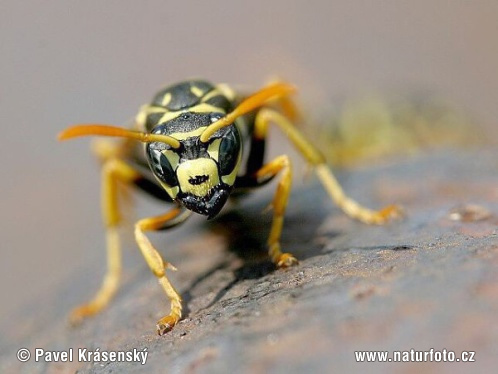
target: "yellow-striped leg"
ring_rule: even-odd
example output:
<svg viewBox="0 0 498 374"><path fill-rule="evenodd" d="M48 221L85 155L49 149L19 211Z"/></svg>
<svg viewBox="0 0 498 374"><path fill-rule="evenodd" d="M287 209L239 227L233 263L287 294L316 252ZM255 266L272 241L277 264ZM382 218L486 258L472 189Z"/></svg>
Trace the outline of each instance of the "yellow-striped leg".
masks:
<svg viewBox="0 0 498 374"><path fill-rule="evenodd" d="M259 181L263 181L272 177L281 172L282 175L277 187L272 204L273 210L273 220L267 244L268 244L269 255L273 262L279 267L288 267L297 264L297 260L291 253L282 253L280 243L280 239L283 225L284 215L290 193L292 181L292 170L291 163L287 155L281 155L265 165L254 174Z"/></svg>
<svg viewBox="0 0 498 374"><path fill-rule="evenodd" d="M391 218L401 215L401 209L394 205L388 206L378 211L374 211L364 207L346 195L328 166L326 165L324 156L300 133L286 117L275 111L267 108L262 108L258 113L255 122L255 131L254 136L263 140L266 136L269 123L274 123L279 127L308 162L313 165L316 173L325 189L336 204L349 216L369 224L383 224Z"/></svg>
<svg viewBox="0 0 498 374"><path fill-rule="evenodd" d="M129 184L140 177L140 174L121 160L112 158L105 161L102 170L102 212L104 223L106 227L107 255L107 271L100 288L92 300L74 309L70 316L70 322L76 324L80 322L86 317L95 315L108 305L109 302L115 294L119 285L121 270L121 253L118 232L117 233L118 226L121 220L119 209L117 189L118 187L118 181Z"/></svg>
<svg viewBox="0 0 498 374"><path fill-rule="evenodd" d="M137 222L135 226L135 238L146 261L152 272L158 279L160 284L163 288L171 303L171 309L169 314L159 320L156 326L158 334L161 335L170 330L180 320L182 313L182 309L181 298L166 276L166 269L176 270L176 268L164 260L151 243L144 233L146 231L153 231L166 228L177 224L184 221L190 215L190 211L185 210L180 207L176 207L164 215L142 219Z"/></svg>

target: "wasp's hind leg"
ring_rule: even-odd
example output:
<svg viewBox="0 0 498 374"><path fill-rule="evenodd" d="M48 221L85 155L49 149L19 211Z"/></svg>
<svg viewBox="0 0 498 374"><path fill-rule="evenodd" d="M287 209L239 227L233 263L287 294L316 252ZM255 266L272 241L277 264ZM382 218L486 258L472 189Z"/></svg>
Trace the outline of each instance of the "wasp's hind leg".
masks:
<svg viewBox="0 0 498 374"><path fill-rule="evenodd" d="M269 123L273 123L277 125L289 139L306 160L314 167L316 173L325 189L336 204L349 216L353 218L369 224L382 224L386 222L391 218L401 215L401 209L394 205L388 206L378 211L371 210L361 205L347 196L326 163L323 156L293 125L285 116L273 110L267 108L263 108L258 112L255 122L254 137L261 139L265 138Z"/></svg>

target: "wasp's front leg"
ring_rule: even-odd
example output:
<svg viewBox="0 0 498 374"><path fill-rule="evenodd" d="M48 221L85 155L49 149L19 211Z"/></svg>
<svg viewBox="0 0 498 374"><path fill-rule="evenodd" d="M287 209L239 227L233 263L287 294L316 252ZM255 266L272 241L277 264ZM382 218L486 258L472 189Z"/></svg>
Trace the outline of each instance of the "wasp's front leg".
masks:
<svg viewBox="0 0 498 374"><path fill-rule="evenodd" d="M72 324L78 324L85 318L96 314L106 307L118 289L121 273L121 252L118 231L118 227L121 221L117 191L119 182L126 184L130 184L141 179L141 175L122 160L115 158L107 159L102 168L102 211L104 223L106 227L107 261L107 271L100 288L94 297L88 302L74 309L69 317Z"/></svg>
<svg viewBox="0 0 498 374"><path fill-rule="evenodd" d="M144 257L152 272L158 279L171 303L171 308L170 313L159 320L156 326L158 335L162 335L172 329L180 319L182 314L182 301L180 296L168 279L166 273L166 269L176 270L176 268L164 260L159 253L153 246L144 233L146 231L154 231L172 227L182 222L189 217L191 212L179 206L164 214L164 215L142 219L135 224L135 238Z"/></svg>
<svg viewBox="0 0 498 374"><path fill-rule="evenodd" d="M273 212L273 219L268 242L269 255L273 262L279 267L288 267L298 263L297 259L290 253L282 253L280 243L285 211L289 197L292 183L292 165L287 155L281 155L265 165L261 169L256 172L256 178L260 181L272 178L281 171L282 175L277 187L272 204Z"/></svg>
<svg viewBox="0 0 498 374"><path fill-rule="evenodd" d="M297 259L290 253L283 253L281 250L280 239L282 231L285 212L291 189L292 181L292 165L287 155L282 155L277 157L257 170L237 179L236 186L242 188L250 188L259 186L264 184L280 173L281 176L271 205L273 209L273 218L269 237L267 242L269 255L273 262L279 267L288 267L298 263ZM253 148L249 157L248 170L257 165L260 160L262 162L261 155L253 153L252 151L259 148ZM258 149L263 154L263 148Z"/></svg>
<svg viewBox="0 0 498 374"><path fill-rule="evenodd" d="M117 291L120 282L121 274L121 252L119 240L118 229L122 219L121 218L120 205L118 199L120 183L123 185L135 186L156 197L164 201L172 202L167 193L121 159L112 157L108 159L103 159L104 163L102 169L102 210L103 220L106 228L107 250L107 271L100 288L95 295L90 301L75 308L70 315L69 319L72 324L78 324L85 318L96 314L106 307ZM172 223L177 223L174 219ZM171 221L170 224L165 226L171 226Z"/></svg>

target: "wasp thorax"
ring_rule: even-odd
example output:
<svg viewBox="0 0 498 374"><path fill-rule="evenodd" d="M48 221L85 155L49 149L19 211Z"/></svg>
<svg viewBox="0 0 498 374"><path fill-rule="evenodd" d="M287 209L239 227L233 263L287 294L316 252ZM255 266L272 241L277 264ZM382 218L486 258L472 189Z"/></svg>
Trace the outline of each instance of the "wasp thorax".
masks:
<svg viewBox="0 0 498 374"><path fill-rule="evenodd" d="M220 183L220 179L218 173L218 167L214 160L207 158L197 158L199 159L188 160L179 164L177 171L177 176L181 191L191 194L198 197L206 197L210 192L212 188Z"/></svg>

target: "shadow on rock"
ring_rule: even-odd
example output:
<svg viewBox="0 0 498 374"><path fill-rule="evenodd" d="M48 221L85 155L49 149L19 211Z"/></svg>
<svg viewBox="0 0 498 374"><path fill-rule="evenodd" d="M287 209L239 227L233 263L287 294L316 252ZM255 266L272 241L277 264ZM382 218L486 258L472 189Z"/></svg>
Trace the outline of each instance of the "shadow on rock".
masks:
<svg viewBox="0 0 498 374"><path fill-rule="evenodd" d="M207 222L208 228L217 235L223 236L228 244L227 251L242 260L242 265L232 270L233 276L231 281L218 291L215 297L204 309L212 307L228 293L232 287L242 281L259 279L277 270L275 266L269 259L266 247L266 241L269 234L272 221L272 211L267 209L273 195L265 198L258 198L238 199L233 209L211 221ZM322 192L318 186L297 190L291 197L285 218L281 242L283 251L292 253L301 261L322 254L323 248L314 241L317 234L317 229L331 212L333 203L324 206ZM219 271L229 271L233 262L232 257L227 255L227 259L216 265L199 276L191 283L182 296L186 306L192 299L192 291L201 283L207 280ZM328 236L333 237L340 234L335 232L328 232ZM187 316L190 312L187 306L185 312Z"/></svg>

